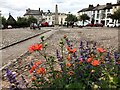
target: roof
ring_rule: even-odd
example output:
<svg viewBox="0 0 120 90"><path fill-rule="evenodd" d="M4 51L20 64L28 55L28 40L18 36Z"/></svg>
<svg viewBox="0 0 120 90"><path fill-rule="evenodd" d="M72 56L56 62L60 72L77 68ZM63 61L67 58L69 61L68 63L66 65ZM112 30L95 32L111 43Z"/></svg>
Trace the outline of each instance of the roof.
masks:
<svg viewBox="0 0 120 90"><path fill-rule="evenodd" d="M96 6L93 10L102 10L106 8L106 5L98 5L100 6Z"/></svg>
<svg viewBox="0 0 120 90"><path fill-rule="evenodd" d="M58 15L68 15L65 13L58 13ZM43 12L43 14L47 16L48 14L48 12ZM50 12L50 15L55 15L55 13L54 12Z"/></svg>
<svg viewBox="0 0 120 90"><path fill-rule="evenodd" d="M10 21L16 22L16 21L10 13L9 16L7 20L7 21L11 20Z"/></svg>
<svg viewBox="0 0 120 90"><path fill-rule="evenodd" d="M82 10L78 11L78 13L82 12L87 11L88 8L83 8Z"/></svg>
<svg viewBox="0 0 120 90"><path fill-rule="evenodd" d="M120 2L116 4L111 5L114 6L120 6Z"/></svg>
<svg viewBox="0 0 120 90"><path fill-rule="evenodd" d="M34 10L28 9L30 10L26 10L26 14L25 12L24 16L27 15L42 15L42 12L39 10Z"/></svg>
<svg viewBox="0 0 120 90"><path fill-rule="evenodd" d="M83 8L82 10L78 11L78 13L81 12L88 11L92 11L95 7L93 5L89 5L89 7L87 8Z"/></svg>

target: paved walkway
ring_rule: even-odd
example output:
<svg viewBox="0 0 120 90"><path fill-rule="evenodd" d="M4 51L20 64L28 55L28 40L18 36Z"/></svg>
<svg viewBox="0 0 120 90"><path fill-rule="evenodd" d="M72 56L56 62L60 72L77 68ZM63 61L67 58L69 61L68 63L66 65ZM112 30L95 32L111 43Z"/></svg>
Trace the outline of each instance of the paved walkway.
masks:
<svg viewBox="0 0 120 90"><path fill-rule="evenodd" d="M0 60L0 63L2 63L2 66L8 63L9 62L10 62L14 59L15 59L21 55L21 54L25 53L28 49L29 46L35 43L36 43L40 42L40 38L41 36L45 36L45 39L49 37L57 31L58 30L52 30L49 32L45 33L41 35L31 39L23 42L19 44L17 44L8 48L7 48L3 50L2 51L2 60Z"/></svg>

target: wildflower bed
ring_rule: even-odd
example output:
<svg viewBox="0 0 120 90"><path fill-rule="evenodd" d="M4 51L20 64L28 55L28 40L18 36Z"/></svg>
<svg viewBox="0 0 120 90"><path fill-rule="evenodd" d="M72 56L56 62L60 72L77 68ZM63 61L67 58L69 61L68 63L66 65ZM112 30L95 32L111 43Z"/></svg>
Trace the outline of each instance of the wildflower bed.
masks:
<svg viewBox="0 0 120 90"><path fill-rule="evenodd" d="M28 87L35 88L67 88L65 89L74 88L79 88L83 89L94 88L117 88L119 87L118 76L118 67L120 62L119 61L119 53L117 52L109 52L102 48L97 48L96 42L85 41L80 38L81 33L76 32L75 34L68 32L67 32L60 32L55 35L53 35L50 39L44 42L44 37L41 37L42 44L38 44L32 45L29 49L30 52L28 53L17 61L17 62L13 64L6 70L7 72L6 76L7 76L9 81L11 82L10 86L12 87L10 88L30 88ZM5 77L2 78L7 82L7 81ZM63 35L64 33L66 33L66 36L65 34L63 39ZM11 72L13 70L14 74ZM16 74L16 76L13 75ZM4 86L7 87L9 86Z"/></svg>

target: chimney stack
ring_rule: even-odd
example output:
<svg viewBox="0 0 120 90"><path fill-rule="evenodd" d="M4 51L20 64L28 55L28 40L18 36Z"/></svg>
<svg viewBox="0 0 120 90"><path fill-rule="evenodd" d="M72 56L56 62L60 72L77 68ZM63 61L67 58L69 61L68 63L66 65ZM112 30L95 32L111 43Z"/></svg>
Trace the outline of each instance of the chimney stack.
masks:
<svg viewBox="0 0 120 90"><path fill-rule="evenodd" d="M40 12L40 7L39 10Z"/></svg>

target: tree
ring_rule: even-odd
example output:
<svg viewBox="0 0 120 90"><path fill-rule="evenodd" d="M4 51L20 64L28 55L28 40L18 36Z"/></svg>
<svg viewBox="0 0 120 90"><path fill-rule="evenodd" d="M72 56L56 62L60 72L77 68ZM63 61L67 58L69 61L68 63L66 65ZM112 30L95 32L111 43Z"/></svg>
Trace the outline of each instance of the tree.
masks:
<svg viewBox="0 0 120 90"><path fill-rule="evenodd" d="M115 14L110 14L108 17L114 20L115 20L115 27L116 25L117 20L120 21L120 9L118 9L118 10L113 13Z"/></svg>
<svg viewBox="0 0 120 90"><path fill-rule="evenodd" d="M6 22L7 22L5 17L3 15L2 19L2 23L5 27L6 26Z"/></svg>
<svg viewBox="0 0 120 90"><path fill-rule="evenodd" d="M37 19L32 16L31 15L28 19L28 24L30 25L32 23L37 23Z"/></svg>
<svg viewBox="0 0 120 90"><path fill-rule="evenodd" d="M76 22L77 21L77 17L75 16L76 15L68 14L66 19L64 19L68 22Z"/></svg>
<svg viewBox="0 0 120 90"><path fill-rule="evenodd" d="M28 21L26 18L22 17L18 17L17 19L17 23L18 27L25 27L29 26Z"/></svg>
<svg viewBox="0 0 120 90"><path fill-rule="evenodd" d="M90 19L90 17L86 14L84 14L80 16L80 18L83 22L83 26L85 21Z"/></svg>

